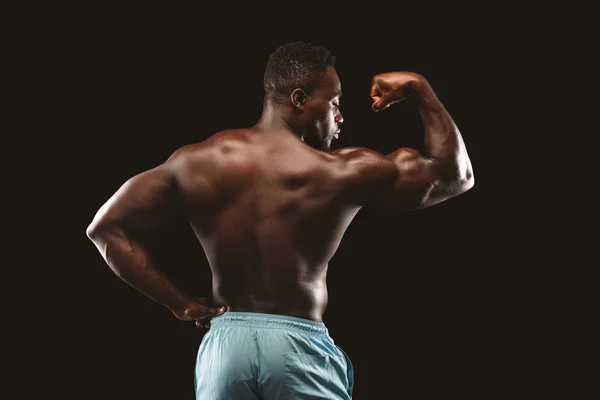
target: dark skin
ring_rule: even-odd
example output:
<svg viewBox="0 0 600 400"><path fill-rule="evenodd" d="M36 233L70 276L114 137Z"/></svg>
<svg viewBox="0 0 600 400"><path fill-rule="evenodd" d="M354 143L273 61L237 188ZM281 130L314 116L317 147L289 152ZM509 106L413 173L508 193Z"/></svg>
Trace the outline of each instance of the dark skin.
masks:
<svg viewBox="0 0 600 400"><path fill-rule="evenodd" d="M354 147L327 152L343 121L339 107L341 84L334 67L327 67L327 77L323 85L311 94L296 88L282 104L266 103L260 119L253 127L218 132L203 142L187 145L175 151L167 161L128 180L101 208L86 231L113 271L128 284L169 309L181 321L195 321L197 326L209 327L210 318L229 310L289 315L321 322L328 300L326 281L329 260L333 257L348 226L362 206L384 207L401 212L425 208L466 192L474 185L473 171L460 132L423 76L409 72L394 72L376 75L372 82L373 111L380 111L410 95L416 97L425 130L426 155L409 148L400 148L387 155L365 148ZM204 250L212 272L212 301L185 294L155 265L140 237L142 232L158 229L181 212L187 217ZM309 138L321 143L322 150L311 147L304 141Z"/></svg>

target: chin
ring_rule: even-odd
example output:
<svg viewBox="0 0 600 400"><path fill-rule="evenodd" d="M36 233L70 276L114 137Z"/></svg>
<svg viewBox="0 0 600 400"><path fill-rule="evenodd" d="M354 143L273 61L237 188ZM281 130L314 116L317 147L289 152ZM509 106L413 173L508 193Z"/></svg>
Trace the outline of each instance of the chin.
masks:
<svg viewBox="0 0 600 400"><path fill-rule="evenodd" d="M318 149L326 152L330 152L331 150L331 140L329 139L321 139L321 143Z"/></svg>

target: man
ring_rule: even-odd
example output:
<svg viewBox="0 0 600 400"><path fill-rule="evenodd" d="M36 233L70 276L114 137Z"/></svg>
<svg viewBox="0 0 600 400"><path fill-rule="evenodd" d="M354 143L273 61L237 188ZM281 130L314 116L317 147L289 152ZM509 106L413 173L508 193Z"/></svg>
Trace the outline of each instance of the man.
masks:
<svg viewBox="0 0 600 400"><path fill-rule="evenodd" d="M262 116L253 127L218 132L204 141L179 148L164 163L129 179L101 208L86 231L114 272L124 281L172 311L177 318L210 328L199 347L195 376L197 399L351 399L353 384L352 364L342 349L334 344L322 319L328 301L326 283L327 267L352 219L363 206L386 207L402 212L428 207L468 191L474 184L472 167L459 131L423 76L409 72L394 72L375 75L371 86L372 110L380 111L410 95L415 96L425 129L425 154L403 147L385 156L368 148L344 148L330 152L331 141L338 137L343 119L340 109L341 83L334 67L334 58L326 48L302 42L293 42L279 47L269 58L264 77L265 98ZM212 301L195 298L181 291L154 263L140 239L140 233L160 227L179 210L185 214L204 249L212 272Z"/></svg>

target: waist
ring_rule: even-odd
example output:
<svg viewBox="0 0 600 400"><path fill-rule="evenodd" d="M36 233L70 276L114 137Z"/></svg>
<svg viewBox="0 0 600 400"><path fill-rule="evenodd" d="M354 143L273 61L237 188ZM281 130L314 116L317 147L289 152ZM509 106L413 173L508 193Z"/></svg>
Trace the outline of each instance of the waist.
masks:
<svg viewBox="0 0 600 400"><path fill-rule="evenodd" d="M303 318L286 315L251 312L228 311L223 314L212 318L211 321L211 329L218 329L228 327L240 326L264 329L281 329L323 335L329 335L328 329L323 322L319 322Z"/></svg>

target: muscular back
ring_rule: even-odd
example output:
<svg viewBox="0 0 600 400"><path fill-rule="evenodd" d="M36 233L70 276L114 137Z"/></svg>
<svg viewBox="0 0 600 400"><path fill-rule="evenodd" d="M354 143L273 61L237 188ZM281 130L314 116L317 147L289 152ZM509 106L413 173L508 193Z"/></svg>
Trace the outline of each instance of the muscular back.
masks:
<svg viewBox="0 0 600 400"><path fill-rule="evenodd" d="M344 232L361 206L344 202L345 181L342 160L338 157L315 150L305 144L298 138L288 134L263 133L249 130L222 131L202 143L186 147L179 158L176 175L179 196L186 214L204 249L213 273L213 295L215 303L228 305L230 310L281 313L320 320L327 304L326 275L328 263L336 251Z"/></svg>
<svg viewBox="0 0 600 400"><path fill-rule="evenodd" d="M343 120L336 102L341 94L339 80L333 69L329 69L326 81L310 99L295 90L291 109L275 111L267 109L255 127L219 132L203 142L179 148L165 163L132 177L100 208L86 232L112 269L126 282L168 308L180 319L197 321L214 312L205 303L180 291L167 276L154 266L148 251L138 238L139 231L158 229L179 209L184 211L205 251L213 274L213 302L234 310L286 314L320 321L327 304L326 276L328 263L336 250L344 232L362 205L372 204L405 211L428 207L468 191L474 184L472 167L462 138L455 124L425 79L418 74L402 72L380 74L374 77L371 93L374 111L381 110L405 97L407 89L415 96L424 125L426 154L407 148L400 148L385 156L366 148L346 148L327 153L310 148L293 133L312 125L324 142L335 135L334 131ZM263 130L283 126L281 133Z"/></svg>

